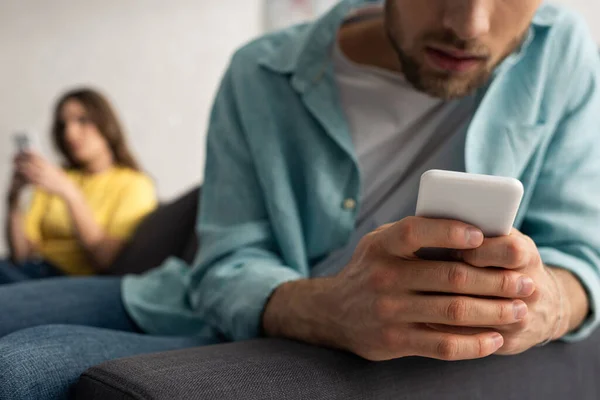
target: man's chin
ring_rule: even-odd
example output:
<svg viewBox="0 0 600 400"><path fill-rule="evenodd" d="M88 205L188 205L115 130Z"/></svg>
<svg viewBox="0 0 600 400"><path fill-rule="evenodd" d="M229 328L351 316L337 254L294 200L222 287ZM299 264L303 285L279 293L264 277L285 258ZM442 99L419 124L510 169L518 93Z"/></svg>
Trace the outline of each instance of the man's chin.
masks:
<svg viewBox="0 0 600 400"><path fill-rule="evenodd" d="M413 77L407 76L407 80L417 89L433 97L449 100L465 97L471 95L486 84L489 79L489 74L468 74L471 76L458 76L451 74L442 74L436 73L434 74L421 74L417 77Z"/></svg>
<svg viewBox="0 0 600 400"><path fill-rule="evenodd" d="M463 81L458 82L454 80L432 80L424 82L421 86L421 90L431 96L446 100L450 100L464 97L473 93L477 88Z"/></svg>

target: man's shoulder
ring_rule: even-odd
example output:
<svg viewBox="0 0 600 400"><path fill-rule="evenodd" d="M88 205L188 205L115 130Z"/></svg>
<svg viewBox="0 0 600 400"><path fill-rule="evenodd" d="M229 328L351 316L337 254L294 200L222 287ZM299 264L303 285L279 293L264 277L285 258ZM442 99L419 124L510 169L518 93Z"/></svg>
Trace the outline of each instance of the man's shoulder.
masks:
<svg viewBox="0 0 600 400"><path fill-rule="evenodd" d="M292 69L294 62L305 43L304 38L310 29L311 24L304 24L294 26L274 32L266 34L240 47L234 54L231 60L230 69L234 75L251 73L264 66L283 72L288 69Z"/></svg>
<svg viewBox="0 0 600 400"><path fill-rule="evenodd" d="M595 67L599 59L599 45L595 42L587 21L580 13L567 6L545 3L539 10L534 19L534 25L536 32L535 40L542 43L539 47L547 62L552 63L552 71L579 69L583 67Z"/></svg>
<svg viewBox="0 0 600 400"><path fill-rule="evenodd" d="M553 115L560 115L560 110L566 110L586 96L592 82L600 73L600 58L598 46L585 19L582 15L568 7L551 4L544 4L538 11L533 21L533 39L526 50L521 67L517 69L520 75L519 82L526 82L537 87L529 87L530 91L541 95L539 105L546 109L551 110Z"/></svg>

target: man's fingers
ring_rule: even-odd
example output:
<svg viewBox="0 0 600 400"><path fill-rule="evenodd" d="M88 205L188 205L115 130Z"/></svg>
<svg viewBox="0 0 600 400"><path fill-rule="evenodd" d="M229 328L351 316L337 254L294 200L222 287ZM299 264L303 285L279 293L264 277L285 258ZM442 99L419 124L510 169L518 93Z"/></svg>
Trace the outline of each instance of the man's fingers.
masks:
<svg viewBox="0 0 600 400"><path fill-rule="evenodd" d="M503 337L499 334L495 332L488 332L471 335L462 335L442 332L426 328L419 330L412 330L408 339L409 346L414 354L411 355L449 361L456 361L483 358L492 355L501 348L504 342Z"/></svg>
<svg viewBox="0 0 600 400"><path fill-rule="evenodd" d="M395 256L405 258L415 258L415 252L423 248L435 248L458 249L464 250L477 248L483 243L484 237L482 232L478 229L472 226L457 221L414 217L409 217L399 222L380 232L383 248L389 253Z"/></svg>
<svg viewBox="0 0 600 400"><path fill-rule="evenodd" d="M523 320L529 311L527 306L522 300L498 300L484 299L462 296L415 296L407 300L397 301L393 298L383 298L374 304L374 311L380 319L392 321L396 320L414 323L439 324L452 326L489 327L511 325Z"/></svg>
<svg viewBox="0 0 600 400"><path fill-rule="evenodd" d="M539 253L533 241L522 235L514 233L508 236L486 239L480 247L470 250L464 250L457 253L460 259L469 264L478 267L500 267L510 269L517 269L527 267L531 262Z"/></svg>
<svg viewBox="0 0 600 400"><path fill-rule="evenodd" d="M388 291L396 291L400 288L418 292L428 292L456 294L485 297L514 298L525 298L531 296L535 290L533 280L527 276L517 272L503 269L491 269L479 268L460 262L441 262L407 261L401 268L394 264L394 258L386 269L392 275L397 274L399 277L389 276L385 282L389 282Z"/></svg>

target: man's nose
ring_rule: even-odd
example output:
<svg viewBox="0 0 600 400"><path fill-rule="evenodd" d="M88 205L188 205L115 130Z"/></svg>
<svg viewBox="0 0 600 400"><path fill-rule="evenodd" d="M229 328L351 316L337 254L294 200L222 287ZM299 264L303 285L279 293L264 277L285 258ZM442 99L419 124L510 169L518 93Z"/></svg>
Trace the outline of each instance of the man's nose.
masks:
<svg viewBox="0 0 600 400"><path fill-rule="evenodd" d="M467 40L471 40L479 38L489 33L490 29L491 8L488 0L447 0L444 18L444 27L454 32L459 39Z"/></svg>

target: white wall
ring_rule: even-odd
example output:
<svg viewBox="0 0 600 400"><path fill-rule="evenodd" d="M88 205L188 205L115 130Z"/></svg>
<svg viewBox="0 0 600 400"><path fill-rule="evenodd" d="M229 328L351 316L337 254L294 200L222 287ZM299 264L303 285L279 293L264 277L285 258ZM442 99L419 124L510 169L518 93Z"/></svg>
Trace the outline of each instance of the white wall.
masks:
<svg viewBox="0 0 600 400"><path fill-rule="evenodd" d="M156 181L161 198L166 199L201 181L204 161L204 133L213 96L220 77L233 49L262 31L263 0L96 0L0 0L0 225L4 226L4 201L13 149L10 136L15 129L29 128L39 132L43 150L51 154L46 134L53 100L65 89L80 84L91 84L105 91L113 101L125 124L135 151L143 164ZM596 0L557 0L579 9L588 17L600 44L600 3ZM0 256L5 252L5 244L0 234Z"/></svg>
<svg viewBox="0 0 600 400"><path fill-rule="evenodd" d="M568 5L579 11L587 18L588 22L592 29L593 34L599 45L600 45L600 0L551 0L557 3L560 3Z"/></svg>
<svg viewBox="0 0 600 400"><path fill-rule="evenodd" d="M29 128L39 132L43 150L51 154L47 133L52 105L56 97L67 88L81 84L91 84L108 93L126 126L135 153L155 180L162 198L168 198L201 181L204 161L204 133L213 96L220 78L233 50L241 44L260 33L262 26L261 0L107 0L99 1L83 0L0 0L0 222L4 228L4 202L13 150L11 135L15 129ZM0 233L0 256L5 252L5 243Z"/></svg>

